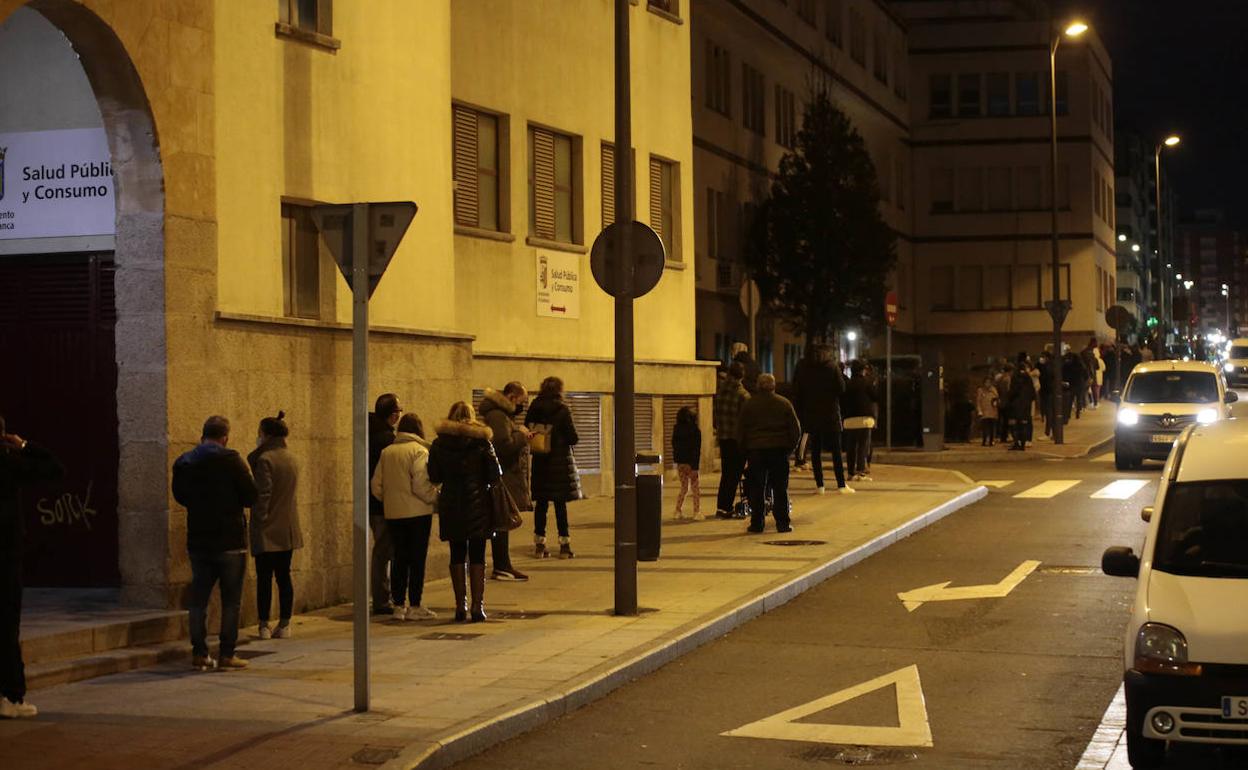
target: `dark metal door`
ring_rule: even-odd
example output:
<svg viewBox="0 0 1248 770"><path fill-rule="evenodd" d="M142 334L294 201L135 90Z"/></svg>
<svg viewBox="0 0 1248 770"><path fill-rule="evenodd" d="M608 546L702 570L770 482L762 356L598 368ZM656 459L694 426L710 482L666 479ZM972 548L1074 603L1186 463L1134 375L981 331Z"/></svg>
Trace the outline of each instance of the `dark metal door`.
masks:
<svg viewBox="0 0 1248 770"><path fill-rule="evenodd" d="M0 257L0 411L5 415L9 430L53 450L67 470L61 483L27 490L21 498L26 532L24 568L27 585L76 587L115 586L119 584L117 490L119 449L116 392L114 269L112 253Z"/></svg>

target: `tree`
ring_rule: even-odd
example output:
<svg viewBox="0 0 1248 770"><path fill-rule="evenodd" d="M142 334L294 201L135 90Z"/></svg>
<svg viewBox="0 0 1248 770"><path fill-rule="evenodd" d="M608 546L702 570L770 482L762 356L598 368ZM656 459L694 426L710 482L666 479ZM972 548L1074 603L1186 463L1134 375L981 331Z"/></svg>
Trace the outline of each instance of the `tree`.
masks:
<svg viewBox="0 0 1248 770"><path fill-rule="evenodd" d="M863 140L846 115L833 102L826 86L817 86L805 107L794 150L786 153L750 228L746 253L747 271L758 284L764 307L793 332L803 335L808 343L825 339L832 329L860 325L870 328L881 323L887 279L896 262L895 236L879 214L879 187L875 168Z"/></svg>

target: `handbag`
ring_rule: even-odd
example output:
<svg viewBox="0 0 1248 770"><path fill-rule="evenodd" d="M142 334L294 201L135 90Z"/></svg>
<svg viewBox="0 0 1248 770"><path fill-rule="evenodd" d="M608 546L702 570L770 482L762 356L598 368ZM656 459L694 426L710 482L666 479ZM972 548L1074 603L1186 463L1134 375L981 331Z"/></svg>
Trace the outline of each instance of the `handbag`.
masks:
<svg viewBox="0 0 1248 770"><path fill-rule="evenodd" d="M848 430L865 429L873 429L876 423L875 418L870 416L860 416L856 417L849 417L844 420L844 428Z"/></svg>
<svg viewBox="0 0 1248 770"><path fill-rule="evenodd" d="M495 532L503 532L517 529L523 525L523 520L515 500L500 479L491 488L492 511L491 526Z"/></svg>
<svg viewBox="0 0 1248 770"><path fill-rule="evenodd" d="M531 432L528 441L530 450L534 455L539 454L543 455L551 453L551 434L552 426L548 424L534 424L530 426Z"/></svg>

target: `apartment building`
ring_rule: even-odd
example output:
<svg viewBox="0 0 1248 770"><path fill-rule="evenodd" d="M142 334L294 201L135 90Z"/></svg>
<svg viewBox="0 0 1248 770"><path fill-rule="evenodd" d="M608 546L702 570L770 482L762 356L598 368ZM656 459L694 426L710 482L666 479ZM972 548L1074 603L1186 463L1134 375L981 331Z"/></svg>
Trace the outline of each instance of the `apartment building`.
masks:
<svg viewBox="0 0 1248 770"><path fill-rule="evenodd" d="M1157 219L1156 156L1157 142L1132 129L1121 127L1116 134L1115 171L1117 175L1116 204L1118 217L1116 242L1118 263L1118 303L1129 309L1138 321L1139 329L1132 337L1146 337L1148 319L1170 319L1172 299L1186 291L1183 286L1184 280L1193 280L1184 264L1174 236L1178 209L1176 196L1162 160L1162 227L1158 230ZM1171 321L1182 329L1187 319L1175 317Z"/></svg>
<svg viewBox="0 0 1248 770"><path fill-rule="evenodd" d="M899 233L897 283L901 299L899 339L914 327L909 234L912 220L911 155L907 141L912 93L905 26L885 2L862 0L692 0L691 13L695 253L697 285L697 352L700 359L726 361L732 342L749 340L748 322L739 300L743 278L744 237L754 203L765 197L782 155L793 147L807 97L816 83L824 84L863 137L876 165L882 194L881 211L887 223ZM758 322L756 354L763 369L785 379L791 376L802 351L802 341L765 316ZM846 345L846 352L861 352L858 346Z"/></svg>
<svg viewBox="0 0 1248 770"><path fill-rule="evenodd" d="M1248 234L1232 226L1221 209L1196 210L1193 215L1181 221L1177 229L1177 255L1184 279L1175 293L1188 298L1191 317L1174 319L1181 329L1200 335L1218 331L1229 337L1241 336L1248 332ZM1187 288L1186 280L1192 282L1191 289ZM1222 287L1227 287L1225 296Z"/></svg>
<svg viewBox="0 0 1248 770"><path fill-rule="evenodd" d="M1050 200L1055 192L1059 209L1060 297L1072 302L1064 327L1066 341L1079 344L1111 335L1103 312L1117 296L1115 183L1111 61L1093 29L1076 40L1063 40L1057 55L1056 90L1059 154L1056 180L1050 169L1049 45L1055 30L1045 3L1028 0L987 0L978 3L897 1L890 4L906 22L909 35L914 208L913 253L916 280L914 329L923 353L943 352L947 369L959 369L1022 350L1037 351L1051 340L1051 319L1045 308L1052 296Z"/></svg>

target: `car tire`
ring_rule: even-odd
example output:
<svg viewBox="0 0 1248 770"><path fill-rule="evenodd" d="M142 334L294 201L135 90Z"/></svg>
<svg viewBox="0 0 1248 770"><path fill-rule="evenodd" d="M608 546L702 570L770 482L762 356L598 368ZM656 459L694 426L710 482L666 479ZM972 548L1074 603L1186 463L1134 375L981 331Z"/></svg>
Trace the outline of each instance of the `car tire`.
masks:
<svg viewBox="0 0 1248 770"><path fill-rule="evenodd" d="M1115 466L1117 470L1122 471L1130 470L1139 466L1141 461L1115 447Z"/></svg>
<svg viewBox="0 0 1248 770"><path fill-rule="evenodd" d="M1131 767L1137 770L1142 770L1160 767L1165 757L1166 741L1147 738L1128 729L1127 736L1128 759Z"/></svg>

